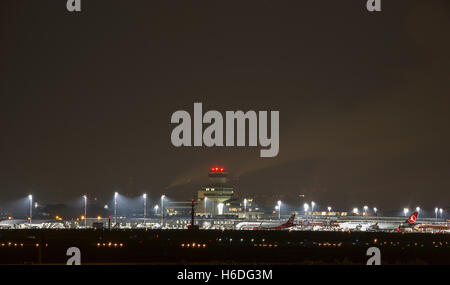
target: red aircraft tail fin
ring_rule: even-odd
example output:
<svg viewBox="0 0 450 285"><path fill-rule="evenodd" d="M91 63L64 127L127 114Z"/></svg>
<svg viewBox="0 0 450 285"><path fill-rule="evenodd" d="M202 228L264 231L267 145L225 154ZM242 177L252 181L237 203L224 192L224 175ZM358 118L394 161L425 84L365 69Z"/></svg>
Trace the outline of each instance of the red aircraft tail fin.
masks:
<svg viewBox="0 0 450 285"><path fill-rule="evenodd" d="M294 224L295 214L293 214L284 225L285 226L292 226Z"/></svg>
<svg viewBox="0 0 450 285"><path fill-rule="evenodd" d="M410 224L414 224L418 216L418 212L415 212L404 222Z"/></svg>

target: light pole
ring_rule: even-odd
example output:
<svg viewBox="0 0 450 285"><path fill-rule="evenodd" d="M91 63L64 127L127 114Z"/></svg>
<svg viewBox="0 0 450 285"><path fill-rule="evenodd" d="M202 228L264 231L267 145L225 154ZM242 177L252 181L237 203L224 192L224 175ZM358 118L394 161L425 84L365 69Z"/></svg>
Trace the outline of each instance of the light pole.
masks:
<svg viewBox="0 0 450 285"><path fill-rule="evenodd" d="M163 228L164 224L164 213L165 215L164 211L165 213L164 208L164 201L165 197L164 193L161 197L161 225Z"/></svg>
<svg viewBox="0 0 450 285"><path fill-rule="evenodd" d="M204 204L205 218L207 215L207 201L208 199L205 195L204 200Z"/></svg>
<svg viewBox="0 0 450 285"><path fill-rule="evenodd" d="M145 193L143 194L144 206L143 221L145 227L146 210L147 210L146 202L147 200L147 194Z"/></svg>
<svg viewBox="0 0 450 285"><path fill-rule="evenodd" d="M156 215L159 207L160 206L156 205L154 206L155 214Z"/></svg>
<svg viewBox="0 0 450 285"><path fill-rule="evenodd" d="M419 206L417 207L416 208L416 212L418 212L419 213L421 209Z"/></svg>
<svg viewBox="0 0 450 285"><path fill-rule="evenodd" d="M247 203L248 203L247 199L244 199L244 219L246 219L246 213Z"/></svg>
<svg viewBox="0 0 450 285"><path fill-rule="evenodd" d="M327 207L328 212L331 212L332 208L333 207L328 206L328 209Z"/></svg>
<svg viewBox="0 0 450 285"><path fill-rule="evenodd" d="M441 208L439 209L440 215L441 220L443 216L443 209Z"/></svg>
<svg viewBox="0 0 450 285"><path fill-rule="evenodd" d="M277 202L279 214L278 217L279 215L279 220L281 220L281 204L282 204L280 200Z"/></svg>
<svg viewBox="0 0 450 285"><path fill-rule="evenodd" d="M364 211L364 212L362 213L367 214L368 206L366 205L363 207Z"/></svg>
<svg viewBox="0 0 450 285"><path fill-rule="evenodd" d="M117 204L118 192L115 192L114 195L114 222L116 225L117 221Z"/></svg>
<svg viewBox="0 0 450 285"><path fill-rule="evenodd" d="M314 206L316 205L314 201L312 201L311 204L311 212L315 211L314 210Z"/></svg>
<svg viewBox="0 0 450 285"><path fill-rule="evenodd" d="M409 211L409 209L408 208L404 208L403 210L405 217L406 217Z"/></svg>
<svg viewBox="0 0 450 285"><path fill-rule="evenodd" d="M28 196L29 200L29 224L31 224L32 218L32 207L33 201L33 197L31 194Z"/></svg>
<svg viewBox="0 0 450 285"><path fill-rule="evenodd" d="M87 195L83 195L84 201L84 226L87 227Z"/></svg>
<svg viewBox="0 0 450 285"><path fill-rule="evenodd" d="M437 222L437 217L438 209L436 206L435 211L435 218Z"/></svg>
<svg viewBox="0 0 450 285"><path fill-rule="evenodd" d="M375 207L374 206L373 210L375 214L376 216L377 214L377 208Z"/></svg>

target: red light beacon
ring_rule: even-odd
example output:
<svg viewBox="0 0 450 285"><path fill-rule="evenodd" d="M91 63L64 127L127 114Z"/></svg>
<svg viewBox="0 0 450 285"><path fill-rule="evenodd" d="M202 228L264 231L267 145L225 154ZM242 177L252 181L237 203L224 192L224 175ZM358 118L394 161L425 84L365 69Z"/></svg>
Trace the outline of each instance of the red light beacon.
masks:
<svg viewBox="0 0 450 285"><path fill-rule="evenodd" d="M220 172L224 172L226 170L222 167L211 167L210 170L210 172L218 172L216 173Z"/></svg>

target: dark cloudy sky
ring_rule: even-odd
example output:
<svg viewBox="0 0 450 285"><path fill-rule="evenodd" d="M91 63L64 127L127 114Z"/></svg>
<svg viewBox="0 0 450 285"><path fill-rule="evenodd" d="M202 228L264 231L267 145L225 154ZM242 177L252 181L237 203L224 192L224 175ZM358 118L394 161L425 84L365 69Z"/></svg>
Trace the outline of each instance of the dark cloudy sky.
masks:
<svg viewBox="0 0 450 285"><path fill-rule="evenodd" d="M228 0L189 1L83 0L83 11L78 14L67 13L64 0L2 0L0 4L1 17L0 54L1 66L0 123L0 202L22 198L32 192L38 200L48 203L69 201L85 193L108 200L115 190L138 194L146 191L154 198L163 192L175 199L190 198L199 185L207 181L208 166L219 164L228 168L239 195L264 195L273 200L281 198L295 205L297 194L304 193L320 205L330 204L345 208L369 203L382 209L396 209L419 204L423 207L446 206L450 204L450 97L450 2L445 0L419 1L405 0L383 1L383 13L371 14L365 10L365 0L238 1ZM280 152L277 158L259 158L259 148L174 148L170 141L172 112L182 109L193 113L193 102L202 102L205 110L280 110Z"/></svg>

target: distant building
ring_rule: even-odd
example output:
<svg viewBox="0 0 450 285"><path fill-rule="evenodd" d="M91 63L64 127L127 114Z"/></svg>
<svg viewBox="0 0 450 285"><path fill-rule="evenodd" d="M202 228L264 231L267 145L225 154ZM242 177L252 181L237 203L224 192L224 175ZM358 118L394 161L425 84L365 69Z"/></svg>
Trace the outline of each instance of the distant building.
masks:
<svg viewBox="0 0 450 285"><path fill-rule="evenodd" d="M322 211L318 211L310 212L312 211L307 211L306 213L305 211L305 216L347 216L350 214L347 212L334 212Z"/></svg>
<svg viewBox="0 0 450 285"><path fill-rule="evenodd" d="M241 219L259 219L263 217L264 211L254 204L253 198L250 198L242 200L238 200L233 198L225 202L224 215L231 215Z"/></svg>
<svg viewBox="0 0 450 285"><path fill-rule="evenodd" d="M223 215L224 213L225 204L224 203L232 198L234 194L234 187L228 184L228 180L227 178L228 174L223 167L212 167L209 172L209 179L210 183L199 190L197 196L198 201L198 205L197 210L199 214L203 213L203 216L210 216Z"/></svg>
<svg viewBox="0 0 450 285"><path fill-rule="evenodd" d="M191 201L167 201L165 206L166 217L169 216L189 216L191 211Z"/></svg>

